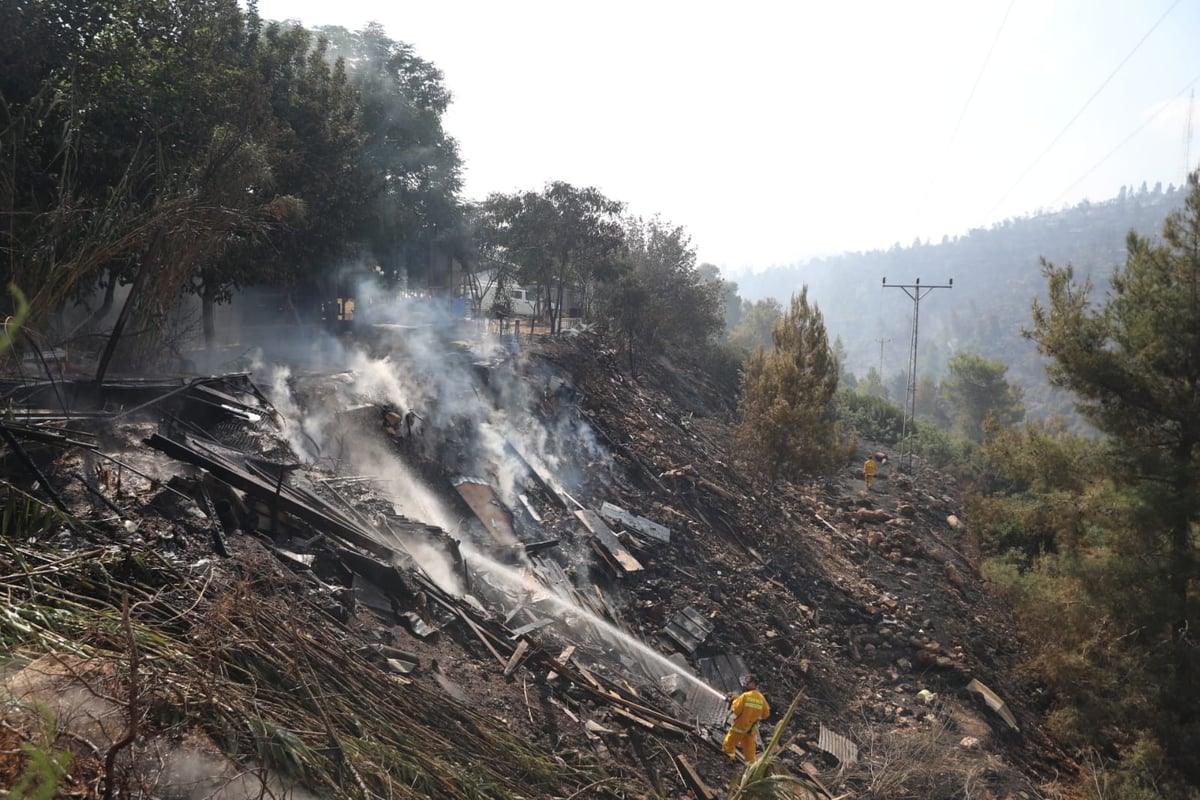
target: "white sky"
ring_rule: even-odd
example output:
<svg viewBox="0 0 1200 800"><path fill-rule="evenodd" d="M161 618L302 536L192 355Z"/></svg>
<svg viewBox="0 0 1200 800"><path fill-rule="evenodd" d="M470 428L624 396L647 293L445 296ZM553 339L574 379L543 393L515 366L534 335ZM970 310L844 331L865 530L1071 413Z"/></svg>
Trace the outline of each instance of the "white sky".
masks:
<svg viewBox="0 0 1200 800"><path fill-rule="evenodd" d="M541 187L552 179L596 187L640 216L658 215L689 230L701 261L717 263L727 275L793 262L818 254L878 248L961 232L1013 216L1114 196L1121 185L1182 183L1188 161L1200 162L1200 134L1186 147L1190 90L1200 82L1200 0L922 0L836 1L580 0L258 0L262 17L358 29L373 20L441 69L454 100L444 126L461 144L467 198ZM1200 133L1200 107L1192 125Z"/></svg>

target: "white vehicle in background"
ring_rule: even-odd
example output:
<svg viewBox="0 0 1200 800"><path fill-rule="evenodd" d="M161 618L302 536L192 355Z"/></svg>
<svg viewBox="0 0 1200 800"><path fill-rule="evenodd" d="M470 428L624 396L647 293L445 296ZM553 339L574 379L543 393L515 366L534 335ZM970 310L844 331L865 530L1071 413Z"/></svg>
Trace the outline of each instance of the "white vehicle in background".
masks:
<svg viewBox="0 0 1200 800"><path fill-rule="evenodd" d="M533 318L537 316L537 305L535 301L536 295L519 286L514 285L507 287L504 291L497 293L496 286L492 285L486 290L481 299L480 306L481 313L486 316L492 316L494 312L499 312L502 316Z"/></svg>

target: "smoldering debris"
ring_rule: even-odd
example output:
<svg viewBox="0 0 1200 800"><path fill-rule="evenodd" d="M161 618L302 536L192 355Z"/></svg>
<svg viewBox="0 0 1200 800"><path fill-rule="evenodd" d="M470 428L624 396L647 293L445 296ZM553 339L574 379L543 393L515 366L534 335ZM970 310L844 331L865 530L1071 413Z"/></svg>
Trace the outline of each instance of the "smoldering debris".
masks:
<svg viewBox="0 0 1200 800"><path fill-rule="evenodd" d="M589 533L568 510L593 492L578 475L607 457L564 392L550 404L511 358L481 368L478 359L448 355L435 381L412 360L432 358L422 342L405 341L403 358L348 350L350 368L326 374L263 366L265 392L246 373L180 381L110 381L103 384L9 385L4 388L16 414L2 426L11 441L5 459L25 462L7 473L56 504L91 521L68 536L162 548L164 541L130 540L124 521L153 507L176 519L202 520L207 542L178 540L186 525L171 534L174 548L208 548L218 559L239 560L253 540L309 586L311 602L344 622L366 612L423 640L464 625L511 677L518 669L552 671L569 686L656 730L687 736L697 723L686 707L658 688L663 674L675 674L704 694L710 691L685 667L664 658L621 626L619 609L589 577L601 552L626 554L617 561L628 574L634 557L592 509L585 518L608 533ZM147 483L76 480L77 491L55 498L63 476L44 467L65 462L67 453L90 452L121 466L119 477L145 471ZM547 655L574 646L571 666Z"/></svg>

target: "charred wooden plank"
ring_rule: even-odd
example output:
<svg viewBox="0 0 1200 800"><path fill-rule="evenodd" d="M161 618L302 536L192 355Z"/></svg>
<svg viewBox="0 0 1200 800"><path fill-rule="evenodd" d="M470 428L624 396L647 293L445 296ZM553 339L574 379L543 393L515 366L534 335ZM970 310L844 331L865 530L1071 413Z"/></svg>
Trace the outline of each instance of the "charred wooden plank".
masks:
<svg viewBox="0 0 1200 800"><path fill-rule="evenodd" d="M674 759L680 775L684 782L698 800L715 800L715 792L704 782L688 759L682 754L675 754Z"/></svg>
<svg viewBox="0 0 1200 800"><path fill-rule="evenodd" d="M670 530L664 526L645 518L631 513L611 503L604 502L599 510L602 517L614 522L619 522L628 528L658 543L666 544L670 542Z"/></svg>
<svg viewBox="0 0 1200 800"><path fill-rule="evenodd" d="M593 535L593 541L599 544L609 555L620 571L628 573L639 572L644 569L640 562L630 553L598 514L593 511L585 509L574 512Z"/></svg>
<svg viewBox="0 0 1200 800"><path fill-rule="evenodd" d="M528 640L522 639L514 651L504 668L504 676L507 677L513 673L529 655L530 646Z"/></svg>

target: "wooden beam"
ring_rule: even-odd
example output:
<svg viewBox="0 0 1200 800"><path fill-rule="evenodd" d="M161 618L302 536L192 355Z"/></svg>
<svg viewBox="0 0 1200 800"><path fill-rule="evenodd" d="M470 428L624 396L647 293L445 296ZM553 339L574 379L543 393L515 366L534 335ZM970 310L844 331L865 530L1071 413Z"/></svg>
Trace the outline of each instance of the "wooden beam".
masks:
<svg viewBox="0 0 1200 800"><path fill-rule="evenodd" d="M683 754L675 754L674 760L680 775L686 785L699 800L715 800L715 792L704 782L690 762Z"/></svg>
<svg viewBox="0 0 1200 800"><path fill-rule="evenodd" d="M509 676L517 669L528 654L530 648L528 640L522 639L514 650L512 655L505 666L504 671L505 678Z"/></svg>

